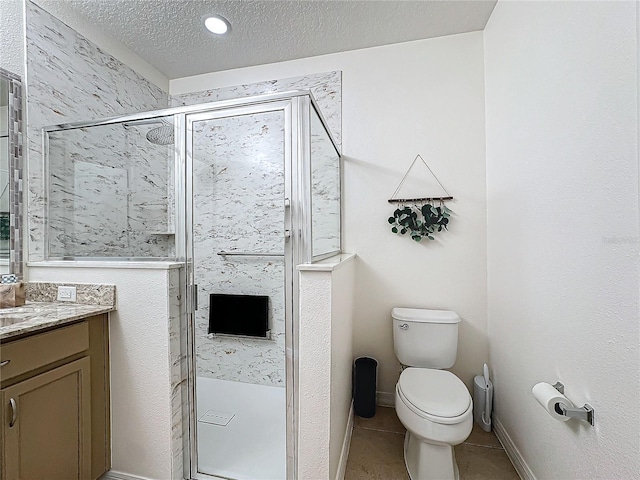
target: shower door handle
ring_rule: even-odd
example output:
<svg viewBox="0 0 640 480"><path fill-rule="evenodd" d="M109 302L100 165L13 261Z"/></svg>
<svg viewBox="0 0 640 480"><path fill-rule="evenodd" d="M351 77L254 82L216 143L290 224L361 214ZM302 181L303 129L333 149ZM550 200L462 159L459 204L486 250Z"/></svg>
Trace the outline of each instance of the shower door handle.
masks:
<svg viewBox="0 0 640 480"><path fill-rule="evenodd" d="M191 306L189 310L190 313L195 313L195 312L198 308L198 291L197 286L198 285L194 284L192 285L188 285L187 288L187 298L191 298Z"/></svg>
<svg viewBox="0 0 640 480"><path fill-rule="evenodd" d="M285 198L284 200L285 214L285 225L288 225L289 223L290 216L291 202L289 198ZM291 233L289 229L285 229L284 232L284 239L285 243L289 242L291 235Z"/></svg>

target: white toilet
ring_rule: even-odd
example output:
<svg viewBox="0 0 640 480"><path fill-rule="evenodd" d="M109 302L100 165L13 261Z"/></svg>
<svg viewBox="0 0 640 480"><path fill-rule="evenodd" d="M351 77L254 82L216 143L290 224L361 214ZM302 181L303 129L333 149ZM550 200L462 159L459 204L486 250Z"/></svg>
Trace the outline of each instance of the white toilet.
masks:
<svg viewBox="0 0 640 480"><path fill-rule="evenodd" d="M471 397L463 382L452 373L441 369L450 367L456 362L459 316L453 311L401 308L393 308L392 313L395 356L405 367L396 386L395 406L398 417L407 430L405 438L404 451L405 463L411 480L457 480L459 476L453 446L461 443L471 434L473 419L473 406Z"/></svg>

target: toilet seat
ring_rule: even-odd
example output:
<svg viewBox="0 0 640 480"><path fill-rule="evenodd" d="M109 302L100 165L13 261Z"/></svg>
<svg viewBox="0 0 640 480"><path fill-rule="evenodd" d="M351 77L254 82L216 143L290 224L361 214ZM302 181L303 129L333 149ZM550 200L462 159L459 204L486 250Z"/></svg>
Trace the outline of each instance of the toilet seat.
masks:
<svg viewBox="0 0 640 480"><path fill-rule="evenodd" d="M417 368L408 368L403 371L397 384L398 395L405 405L415 414L432 422L442 424L455 424L464 421L472 407L471 397L463 382L452 373L444 370Z"/></svg>

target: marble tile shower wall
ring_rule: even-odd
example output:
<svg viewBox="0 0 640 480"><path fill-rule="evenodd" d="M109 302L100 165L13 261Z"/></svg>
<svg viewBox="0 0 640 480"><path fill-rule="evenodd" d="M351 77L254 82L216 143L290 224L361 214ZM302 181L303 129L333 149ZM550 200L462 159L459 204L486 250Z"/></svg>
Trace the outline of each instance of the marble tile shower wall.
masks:
<svg viewBox="0 0 640 480"><path fill-rule="evenodd" d="M333 71L331 72L288 78L214 89L172 96L170 102L172 106L181 106L239 98L257 95L284 92L295 90L311 90L338 146L341 146L341 113L342 71Z"/></svg>
<svg viewBox="0 0 640 480"><path fill-rule="evenodd" d="M166 108L169 95L80 35L62 22L28 0L26 6L27 72L27 90L28 100L27 131L29 184L28 203L29 234L30 240L29 261L38 261L44 259L45 209L43 160L41 129L47 125L106 117L157 109ZM88 163L78 169L79 181L83 181L100 170L105 171L103 167L92 166ZM108 178L124 180L124 173L112 171ZM164 196L168 195L164 187Z"/></svg>
<svg viewBox="0 0 640 480"><path fill-rule="evenodd" d="M171 147L152 144L144 136L152 126L138 127L116 124L82 129L51 132L49 139L50 175L49 208L49 245L51 257L71 256L94 257L170 257L174 254L174 243L171 237L158 233L168 231L168 169Z"/></svg>
<svg viewBox="0 0 640 480"><path fill-rule="evenodd" d="M170 381L171 393L171 411L172 423L171 428L172 480L178 480L183 479L183 426L188 425L189 421L187 411L183 406L188 401L187 382L187 364L185 360L186 338L181 332L181 322L186 314L186 305L182 300L185 296L185 282L181 281L182 269L175 268L168 271L169 316L168 320L169 344Z"/></svg>
<svg viewBox="0 0 640 480"><path fill-rule="evenodd" d="M283 154L261 164L271 169L271 174L257 170L248 163L229 163L226 170L222 162L229 161L233 145L240 144L243 135L249 148L255 142L264 148L269 141L281 146L283 123L272 114L262 114L257 116L229 119L220 123L208 122L209 134L204 126L200 135L195 137L194 144L215 152L216 163L209 152L209 162L198 163L198 158L207 158L201 155L194 155L197 170L193 177L207 183L210 189L214 186L213 176L217 171L216 186L222 188L219 193L203 188L202 193L194 197L194 212L203 219L195 222L195 263L201 301L196 320L196 343L197 375L258 384L285 386L284 282L284 260L277 257L223 257L215 254L220 250L279 252L283 251L283 201L284 187ZM214 89L170 97L171 106L182 106L299 89L312 91L336 141L341 143L341 71ZM270 296L270 321L272 340L242 339L223 337L214 338L207 334L208 318L208 293L262 294ZM328 151L319 134L312 148L323 157L318 166L329 158ZM253 225L246 233L239 227L246 220L246 228ZM276 153L269 147L264 158ZM318 175L318 189L325 187ZM255 151L254 159L265 152ZM237 198L243 198L244 208ZM227 168L238 168L237 172Z"/></svg>
<svg viewBox="0 0 640 480"><path fill-rule="evenodd" d="M284 322L284 257L253 256L249 257L217 255L221 251L284 253L284 117L281 111L217 119L198 123L194 127L194 254L195 276L201 301L196 314L196 342L197 375L256 384L284 386L285 335ZM238 338L208 335L209 311L208 298L211 293L224 294L269 295L269 323L271 330L270 339ZM239 311L237 321L245 320Z"/></svg>

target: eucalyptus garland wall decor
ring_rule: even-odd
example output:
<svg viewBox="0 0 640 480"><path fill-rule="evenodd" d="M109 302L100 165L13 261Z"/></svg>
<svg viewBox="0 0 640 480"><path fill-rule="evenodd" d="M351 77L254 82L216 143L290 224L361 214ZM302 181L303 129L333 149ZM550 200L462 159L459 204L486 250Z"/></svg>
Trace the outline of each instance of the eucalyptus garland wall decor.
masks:
<svg viewBox="0 0 640 480"><path fill-rule="evenodd" d="M430 203L426 203L421 206L406 206L396 209L393 216L388 218L388 222L392 225L391 232L403 235L408 233L412 239L419 242L425 237L431 240L435 239L433 234L447 229L447 225L449 224L451 211L441 202L439 206L435 206Z"/></svg>
<svg viewBox="0 0 640 480"><path fill-rule="evenodd" d="M435 240L434 234L447 230L451 217L451 210L444 205L444 201L453 199L420 155L417 155L388 202L401 204L388 219L392 232L401 235L409 234L412 239L418 242L426 237L430 240ZM418 159L422 161L444 192L445 196L404 199L394 198L404 183L411 170Z"/></svg>

